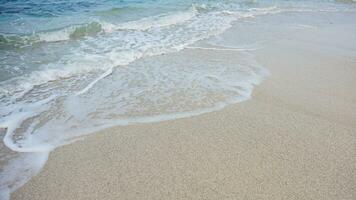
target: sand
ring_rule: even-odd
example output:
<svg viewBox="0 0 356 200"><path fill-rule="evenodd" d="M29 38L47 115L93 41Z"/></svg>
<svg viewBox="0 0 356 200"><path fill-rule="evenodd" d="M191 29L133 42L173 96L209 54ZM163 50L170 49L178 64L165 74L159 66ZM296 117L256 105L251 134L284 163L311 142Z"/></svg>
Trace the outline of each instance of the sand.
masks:
<svg viewBox="0 0 356 200"><path fill-rule="evenodd" d="M250 100L229 106L222 110L194 117L157 123L133 125L112 128L90 136L81 141L59 148L52 152L47 163L42 172L21 188L12 194L12 199L61 199L232 199L356 199L356 32L355 14L341 14L330 18L330 24L320 28L304 27L289 33L288 37L265 44L264 48L254 52L258 61L270 70L271 76L260 85L256 87ZM225 35L233 35L233 29ZM343 18L351 19L340 23ZM196 49L191 51L204 51Z"/></svg>

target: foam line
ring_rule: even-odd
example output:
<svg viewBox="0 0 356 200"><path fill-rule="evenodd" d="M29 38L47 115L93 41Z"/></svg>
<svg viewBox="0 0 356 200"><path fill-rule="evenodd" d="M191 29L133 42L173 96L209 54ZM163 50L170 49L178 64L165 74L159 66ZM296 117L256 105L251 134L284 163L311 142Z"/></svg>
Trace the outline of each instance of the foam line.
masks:
<svg viewBox="0 0 356 200"><path fill-rule="evenodd" d="M110 75L111 73L112 75L113 69L114 68L111 68L106 71L96 79L88 85L83 89L75 94L77 95L75 96L78 96L85 93L93 87L97 82L106 77Z"/></svg>
<svg viewBox="0 0 356 200"><path fill-rule="evenodd" d="M43 100L37 102L31 105L28 105L23 107L19 110L14 111L12 115L6 119L6 121L1 124L0 123L0 127L5 128L6 128L6 133L4 138L3 139L3 143L10 149L17 152L42 152L50 150L54 148L50 145L46 146L36 147L27 148L19 147L13 139L13 135L16 129L20 126L23 121L31 117L35 116L39 113L44 109L46 108L43 106L57 97L53 95Z"/></svg>
<svg viewBox="0 0 356 200"><path fill-rule="evenodd" d="M191 47L186 47L186 49L195 49L206 50L221 51L254 51L259 49L257 48L253 49L249 49L235 48L222 48L206 47L201 47L189 46Z"/></svg>

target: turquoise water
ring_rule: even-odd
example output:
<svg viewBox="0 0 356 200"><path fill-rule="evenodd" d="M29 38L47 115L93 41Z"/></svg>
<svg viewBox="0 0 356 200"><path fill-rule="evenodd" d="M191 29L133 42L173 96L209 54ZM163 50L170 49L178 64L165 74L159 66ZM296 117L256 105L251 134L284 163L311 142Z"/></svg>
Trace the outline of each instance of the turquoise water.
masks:
<svg viewBox="0 0 356 200"><path fill-rule="evenodd" d="M78 54L82 53L87 55L85 51L99 51L103 49L110 51L109 47L93 47L88 40L97 40L101 42L105 40L109 43L113 35L126 34L116 37L127 37L129 30L146 29L177 24L197 14L202 15L211 12L231 11L236 12L246 12L250 9L259 8L296 9L342 9L345 4L335 4L331 1L250 1L243 0L209 1L195 1L191 0L179 1L163 0L153 1L117 1L113 0L99 1L46 1L32 0L30 1L1 1L0 12L0 81L6 81L12 78L26 76L33 71L41 71L52 67L59 68L59 63L64 62L61 58L74 51ZM120 40L121 45L125 45L133 39L128 37L128 41ZM154 21L161 15L169 15L159 21ZM44 82L49 80L37 80L34 82ZM208 24L200 24L199 26L208 26ZM80 45L91 45L84 48ZM141 18L147 20L140 23ZM200 27L209 32L206 27ZM161 34L156 37L166 37ZM53 76L50 80L58 78ZM67 59L72 62L72 57Z"/></svg>
<svg viewBox="0 0 356 200"><path fill-rule="evenodd" d="M2 163L0 174L0 197L5 198L39 171L46 161L49 152L59 146L70 143L85 135L111 126L153 122L188 117L220 109L229 104L249 99L254 86L259 83L270 73L253 59L253 55L243 51L256 49L256 45L229 46L220 42L218 36L239 21L276 14L305 12L322 13L354 10L353 1L248 1L236 0L214 1L175 1L171 0L133 1L116 0L98 1L65 0L47 1L42 0L20 1L1 1L0 8L0 127L5 128L4 141L5 146L1 146L0 155ZM203 48L207 50L223 48L240 54L218 53L205 53L194 51ZM197 46L197 42L210 40L209 47ZM243 40L255 42L252 37Z"/></svg>
<svg viewBox="0 0 356 200"><path fill-rule="evenodd" d="M87 46L85 50L81 45L90 45L88 40L97 40L101 42L105 40L109 43L113 34L129 34L130 29L135 30L177 24L197 14L202 15L211 12L231 11L236 12L248 12L249 9L260 8L294 9L341 9L346 5L339 3L335 4L331 1L255 1L251 0L199 1L188 0L182 1L163 0L151 1L119 1L115 0L97 1L90 0L86 1L46 1L33 0L29 1L1 1L0 12L0 81L6 81L12 78L26 76L33 71L39 71L50 68L49 65L57 65L53 68L59 68L59 63L64 62L62 58L73 51L87 55L82 51L94 51L91 49L96 47L95 51L100 51L102 47ZM122 46L130 42L132 38L128 38L128 41L120 40ZM161 15L169 15L159 21L154 21ZM35 80L36 84L48 80ZM139 19L147 19L140 23ZM166 37L161 34L157 37ZM104 49L110 51L108 47ZM204 26L209 24L200 24Z"/></svg>

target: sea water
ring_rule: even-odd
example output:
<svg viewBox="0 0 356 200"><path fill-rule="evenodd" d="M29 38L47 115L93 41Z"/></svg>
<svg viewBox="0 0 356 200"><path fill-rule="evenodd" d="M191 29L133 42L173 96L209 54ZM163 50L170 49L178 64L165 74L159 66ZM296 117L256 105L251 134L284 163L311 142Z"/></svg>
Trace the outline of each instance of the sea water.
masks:
<svg viewBox="0 0 356 200"><path fill-rule="evenodd" d="M105 128L130 124L155 122L193 116L220 109L230 104L246 100L250 97L254 86L258 84L269 74L268 70L259 64L250 52L261 47L252 36L246 40L248 44L233 44L222 40L218 36L239 21L281 13L304 12L327 12L348 11L354 8L353 1L338 1L226 0L222 1L184 0L179 1L167 0L110 0L102 1L86 0L52 1L38 0L8 1L0 0L0 127L2 131L3 143L0 147L0 198L4 199L38 173L46 162L49 152L59 146L71 143L86 135ZM200 41L205 41L205 45L198 45Z"/></svg>

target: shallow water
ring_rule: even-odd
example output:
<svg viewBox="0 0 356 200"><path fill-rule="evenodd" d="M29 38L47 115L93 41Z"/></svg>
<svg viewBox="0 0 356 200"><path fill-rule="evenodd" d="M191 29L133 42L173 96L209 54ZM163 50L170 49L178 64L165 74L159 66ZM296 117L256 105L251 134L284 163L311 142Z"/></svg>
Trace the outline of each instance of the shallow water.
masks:
<svg viewBox="0 0 356 200"><path fill-rule="evenodd" d="M70 143L88 134L111 126L162 121L192 116L220 109L229 104L249 99L254 86L258 84L269 74L268 70L255 61L253 50L263 47L263 41L253 35L238 35L229 40L220 36L234 24L260 17L279 14L281 20L291 21L287 16L291 13L323 13L355 10L351 2L317 1L180 1L115 1L109 0L100 2L75 0L69 1L32 1L3 1L0 7L0 127L5 128L4 137L5 146L1 146L0 190L3 198L7 197L39 171L45 163L49 152L59 146ZM314 18L312 24L303 24L299 27L313 27L318 21Z"/></svg>

